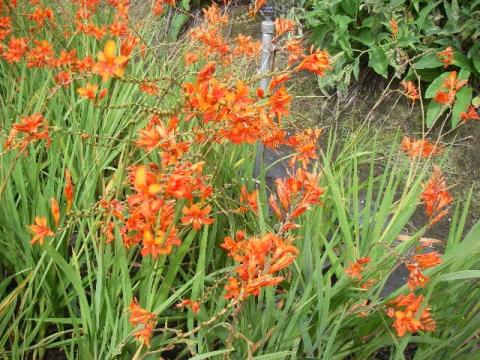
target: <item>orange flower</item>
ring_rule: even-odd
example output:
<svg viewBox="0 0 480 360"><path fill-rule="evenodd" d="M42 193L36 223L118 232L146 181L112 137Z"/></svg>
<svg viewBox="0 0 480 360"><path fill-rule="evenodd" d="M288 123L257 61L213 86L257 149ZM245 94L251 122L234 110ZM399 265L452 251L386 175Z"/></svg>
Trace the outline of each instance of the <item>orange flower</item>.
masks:
<svg viewBox="0 0 480 360"><path fill-rule="evenodd" d="M111 77L123 77L126 65L128 58L122 55L116 57L116 43L112 40L108 40L105 45L103 51L98 52L98 60L96 64L92 67L92 72L102 76L103 81L105 82Z"/></svg>
<svg viewBox="0 0 480 360"><path fill-rule="evenodd" d="M37 40L33 40L36 46L28 52L27 57L27 66L31 68L33 67L36 68L43 67L51 65L55 63L54 58L54 53L53 46L46 40L39 41Z"/></svg>
<svg viewBox="0 0 480 360"><path fill-rule="evenodd" d="M435 321L431 318L430 309L426 307L420 312L424 298L420 294L417 298L414 293L410 293L407 295L400 295L389 304L392 306L387 309L387 316L394 319L393 326L400 337L404 336L408 332L413 333L419 331L435 331Z"/></svg>
<svg viewBox="0 0 480 360"><path fill-rule="evenodd" d="M11 38L9 41L8 46L3 52L2 57L9 63L19 62L23 56L24 56L28 49L27 41L23 38Z"/></svg>
<svg viewBox="0 0 480 360"><path fill-rule="evenodd" d="M291 39L287 41L286 42L284 48L289 54L288 63L290 65L294 63L301 58L304 54L304 49L301 43L301 40L297 39Z"/></svg>
<svg viewBox="0 0 480 360"><path fill-rule="evenodd" d="M248 208L241 206L238 211L245 212L251 209L256 215L258 212L258 190L255 191L251 193L248 193L248 192L245 185L243 185L241 189L240 203L241 202L245 202L248 204Z"/></svg>
<svg viewBox="0 0 480 360"><path fill-rule="evenodd" d="M454 96L453 98L449 93L441 91L438 91L435 95L434 100L438 103L447 105L451 104L454 100Z"/></svg>
<svg viewBox="0 0 480 360"><path fill-rule="evenodd" d="M51 198L50 202L51 208L52 217L54 218L55 225L58 227L60 220L60 210L59 205L56 199L52 198Z"/></svg>
<svg viewBox="0 0 480 360"><path fill-rule="evenodd" d="M286 244L282 241L277 240L275 245L276 247L275 251L271 260L271 264L268 270L268 274L273 274L285 268L294 262L296 258L299 253L298 249L292 245Z"/></svg>
<svg viewBox="0 0 480 360"><path fill-rule="evenodd" d="M395 39L397 38L398 30L398 25L395 19L392 18L389 22L392 34L392 38Z"/></svg>
<svg viewBox="0 0 480 360"><path fill-rule="evenodd" d="M66 66L70 66L76 63L78 60L76 56L76 50L74 49L70 51L62 50L59 57L55 62L55 66L59 67Z"/></svg>
<svg viewBox="0 0 480 360"><path fill-rule="evenodd" d="M153 333L154 328L156 324L156 315L142 308L138 303L136 298L133 298L130 304L129 309L130 313L129 322L134 327L140 326L144 327L134 332L134 336L143 343L145 343L147 347L150 346L150 340Z"/></svg>
<svg viewBox="0 0 480 360"><path fill-rule="evenodd" d="M77 26L78 31L83 32L86 36L90 36L96 38L94 39L98 40L102 39L107 33L107 29L106 26L98 26L93 23L82 24L84 23L78 21Z"/></svg>
<svg viewBox="0 0 480 360"><path fill-rule="evenodd" d="M68 86L72 81L71 77L70 72L66 71L62 71L55 75L55 81L57 85L62 86Z"/></svg>
<svg viewBox="0 0 480 360"><path fill-rule="evenodd" d="M156 83L155 82L151 82L143 81L139 86L139 87L141 91L151 95L156 95L159 91L159 89Z"/></svg>
<svg viewBox="0 0 480 360"><path fill-rule="evenodd" d="M289 80L290 78L290 74L286 73L277 76L272 79L269 85L269 89L270 91L272 90L277 86Z"/></svg>
<svg viewBox="0 0 480 360"><path fill-rule="evenodd" d="M136 191L140 193L145 196L151 196L161 191L162 187L160 184L153 182L155 181L152 174L148 172L146 166L139 166L136 170L134 176L134 181L133 183Z"/></svg>
<svg viewBox="0 0 480 360"><path fill-rule="evenodd" d="M77 59L77 61L75 65L76 70L81 73L91 71L91 70L95 64L95 63L94 59L90 56L87 56L82 60Z"/></svg>
<svg viewBox="0 0 480 360"><path fill-rule="evenodd" d="M164 7L163 0L156 0L154 5L152 11L155 16L159 16L162 15L165 9Z"/></svg>
<svg viewBox="0 0 480 360"><path fill-rule="evenodd" d="M193 313L197 314L200 310L200 305L198 301L193 300L189 299L185 299L180 303L176 305L178 308L182 308L187 307L191 309Z"/></svg>
<svg viewBox="0 0 480 360"><path fill-rule="evenodd" d="M250 10L249 12L251 16L255 16L262 7L266 4L267 0L254 0L252 5L250 6Z"/></svg>
<svg viewBox="0 0 480 360"><path fill-rule="evenodd" d="M468 108L467 112L461 112L460 114L460 118L465 122L469 120L480 120L480 114L476 108L472 105L471 104Z"/></svg>
<svg viewBox="0 0 480 360"><path fill-rule="evenodd" d="M128 34L128 26L127 24L123 22L118 21L113 23L109 26L110 34L113 36L124 36Z"/></svg>
<svg viewBox="0 0 480 360"><path fill-rule="evenodd" d="M421 269L424 269L436 266L442 263L439 253L435 251L434 251L426 253L414 255L414 259L415 261Z"/></svg>
<svg viewBox="0 0 480 360"><path fill-rule="evenodd" d="M417 287L424 287L429 280L429 278L422 273L420 268L418 264L414 263L409 263L406 265L408 272L409 270L409 276L407 282L410 289L411 290L415 289Z"/></svg>
<svg viewBox="0 0 480 360"><path fill-rule="evenodd" d="M433 155L435 155L441 152L441 147L437 145L433 144L426 139L416 140L417 139L412 139L408 137L404 137L403 141L402 139L401 151L406 152L410 158L414 158L419 157L427 158Z"/></svg>
<svg viewBox="0 0 480 360"><path fill-rule="evenodd" d="M457 73L458 72L454 71L449 73L449 75L445 79L442 84L442 88L448 91L443 91L439 90L435 95L434 100L439 103L447 105L451 105L454 101L457 93L467 82L466 80L457 80Z"/></svg>
<svg viewBox="0 0 480 360"><path fill-rule="evenodd" d="M278 117L280 122L282 115L288 116L289 112L290 103L292 98L285 87L281 87L272 94L268 101L269 104L273 113Z"/></svg>
<svg viewBox="0 0 480 360"><path fill-rule="evenodd" d="M179 246L182 242L177 237L176 233L176 229L172 229L164 231L159 228L156 232L155 237L150 230L145 230L143 233L143 247L141 251L142 256L151 255L154 259L158 257L158 255L169 255L172 251L173 245Z"/></svg>
<svg viewBox="0 0 480 360"><path fill-rule="evenodd" d="M77 89L78 94L82 97L93 101L96 99L97 95L98 85L92 84L88 82L87 82L86 86ZM106 92L104 94L103 90L99 95L99 98L105 96Z"/></svg>
<svg viewBox="0 0 480 360"><path fill-rule="evenodd" d="M324 72L331 69L331 61L330 56L327 51L323 50L316 50L316 51L305 57L303 61L300 63L296 69L298 71L303 70L307 70L312 72L320 76L324 76Z"/></svg>
<svg viewBox="0 0 480 360"><path fill-rule="evenodd" d="M47 120L40 114L38 113L33 115L22 118L20 123L14 124L5 144L5 148L11 148L15 145L14 141L18 134L23 132L24 136L19 146L23 149L31 142L36 140L47 139L47 145L48 147L51 141L49 136L48 125Z"/></svg>
<svg viewBox="0 0 480 360"><path fill-rule="evenodd" d="M52 9L48 8L36 7L33 13L28 15L28 18L33 21L37 23L38 26L43 26L44 22L47 20L51 21L52 19L53 21L53 13Z"/></svg>
<svg viewBox="0 0 480 360"><path fill-rule="evenodd" d="M239 281L235 278L232 277L228 279L228 283L225 286L226 293L225 294L225 299L236 299L239 297L240 293L240 286Z"/></svg>
<svg viewBox="0 0 480 360"><path fill-rule="evenodd" d="M153 14L156 16L160 16L164 11L164 6L165 4L175 7L175 0L156 0L154 4L153 10Z"/></svg>
<svg viewBox="0 0 480 360"><path fill-rule="evenodd" d="M235 38L236 46L234 50L233 49L234 54L239 55L243 55L243 56L251 58L255 56L260 52L261 48L261 43L258 41L252 41L251 36L245 36L240 34Z"/></svg>
<svg viewBox="0 0 480 360"><path fill-rule="evenodd" d="M70 212L73 203L74 189L72 184L71 175L70 171L67 168L65 171L65 184L64 193L67 203L67 213Z"/></svg>
<svg viewBox="0 0 480 360"><path fill-rule="evenodd" d="M31 135L39 132L41 127L45 124L45 120L43 116L38 113L33 115L22 118L20 124L15 124L14 123L13 128L18 131L27 133Z"/></svg>
<svg viewBox="0 0 480 360"><path fill-rule="evenodd" d="M228 17L226 14L222 15L220 14L220 10L217 4L213 3L210 7L206 8L203 9L204 16L210 25L215 26L223 25L228 23Z"/></svg>
<svg viewBox="0 0 480 360"><path fill-rule="evenodd" d="M235 240L226 237L222 246L234 260L239 263L236 268L237 278L231 277L225 287L226 293L224 298L231 299L245 299L251 295L258 296L262 287L274 286L280 283L284 278L280 276L273 276L274 274L290 265L295 259L298 254L298 249L289 243L285 242L272 233L267 234L261 238L253 237L245 240L243 232L238 232Z"/></svg>
<svg viewBox="0 0 480 360"><path fill-rule="evenodd" d="M120 54L122 56L128 58L131 54L136 45L138 44L140 40L136 36L132 35L129 35L123 39L121 43ZM126 62L125 65L126 67Z"/></svg>
<svg viewBox="0 0 480 360"><path fill-rule="evenodd" d="M440 61L444 63L444 67L446 68L450 65L453 64L454 58L453 48L449 47L444 50L436 53L437 57L441 60Z"/></svg>
<svg viewBox="0 0 480 360"><path fill-rule="evenodd" d="M414 104L416 100L420 99L417 88L413 82L413 81L408 80L410 81L402 81L401 84L404 88L404 95L408 98L409 98Z"/></svg>
<svg viewBox="0 0 480 360"><path fill-rule="evenodd" d="M425 212L430 218L430 224L432 225L445 216L448 212L447 206L453 202L453 199L447 189L444 178L439 168L435 166L431 177L424 187L424 191L421 195L421 199L425 206Z"/></svg>
<svg viewBox="0 0 480 360"><path fill-rule="evenodd" d="M38 217L36 216L34 220L35 223L31 225L29 227L33 235L31 242L31 244L34 244L38 242L42 246L46 237L50 237L55 235L53 231L47 226L47 219L44 217Z"/></svg>
<svg viewBox="0 0 480 360"><path fill-rule="evenodd" d="M345 273L351 278L361 280L363 277L362 272L365 271L364 265L369 263L371 258L367 257L363 257L365 258L359 258L356 262L352 263L349 267L345 269Z"/></svg>
<svg viewBox="0 0 480 360"><path fill-rule="evenodd" d="M275 21L276 36L280 36L285 33L294 30L295 26L295 22L288 19L278 18Z"/></svg>
<svg viewBox="0 0 480 360"><path fill-rule="evenodd" d="M195 39L199 41L205 45L204 51L206 55L217 53L221 56L223 60L228 61L228 54L230 54L230 47L227 42L222 36L218 28L195 28L190 31L190 36Z"/></svg>
<svg viewBox="0 0 480 360"><path fill-rule="evenodd" d="M245 246L245 235L243 231L237 231L235 235L235 240L230 237L225 237L223 242L220 246L228 252L228 256L232 257L236 261L243 261L245 258L241 255Z"/></svg>
<svg viewBox="0 0 480 360"><path fill-rule="evenodd" d="M195 63L199 60L199 56L196 54L192 53L189 53L185 54L185 63L188 67L189 66Z"/></svg>
<svg viewBox="0 0 480 360"><path fill-rule="evenodd" d="M210 80L216 69L216 63L212 61L213 62L208 62L198 73L197 78L197 82L200 83Z"/></svg>
<svg viewBox="0 0 480 360"><path fill-rule="evenodd" d="M213 219L207 217L212 209L209 205L204 208L200 208L198 204L193 204L189 207L184 207L183 210L184 217L181 218L182 223L186 225L191 225L195 230L199 230L202 225L209 225L213 223Z"/></svg>

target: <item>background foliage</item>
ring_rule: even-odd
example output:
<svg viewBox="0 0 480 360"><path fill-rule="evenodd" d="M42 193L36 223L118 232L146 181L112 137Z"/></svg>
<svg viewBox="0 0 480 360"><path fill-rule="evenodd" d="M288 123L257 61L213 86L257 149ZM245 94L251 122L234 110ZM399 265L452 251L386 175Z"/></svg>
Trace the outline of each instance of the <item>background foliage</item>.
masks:
<svg viewBox="0 0 480 360"><path fill-rule="evenodd" d="M181 89L171 85L169 96L149 97L139 91L137 84L116 79L108 83L108 106L95 106L78 96L76 89L85 82L82 78L64 88L57 88L53 72L29 70L25 63L12 65L0 60L0 109L2 130L0 144L5 145L8 130L24 115L42 111L51 124L52 142L48 148L42 143L30 144L24 155L14 151L1 152L0 164L0 359L44 358L91 359L157 359L160 355L174 359L292 359L309 357L319 359L370 359L380 354L393 359L404 359L406 354L417 359L473 359L479 356L480 309L478 301L480 294L480 224L466 228L470 197L456 201L449 230L439 244L444 253L442 265L427 272L432 281L422 291L431 306L438 326L435 333L414 333L398 339L391 328L391 320L384 314L387 302L407 289L403 283L385 292L386 282L426 234L428 226L412 224L424 182L429 175L432 159L411 161L398 152L400 140L389 144L382 143L382 134L373 137L364 127L340 142L334 130L323 135L315 168L323 173L320 185L327 190L323 206L316 206L302 216L295 234L300 253L294 264L283 272L285 279L276 289L270 287L235 309L224 297L225 277L233 272L233 263L219 246L225 236L233 236L238 229L257 236L277 229L278 225L265 200L271 191L263 174L260 178L259 215L229 211L238 207L241 184L254 190L253 169L254 145L211 144L194 148L195 155L202 159L218 194L212 201L215 222L197 231L192 229L182 232L183 243L170 254L156 259L140 256L138 248L125 248L118 228L113 242L107 245L102 225L104 215L95 211L98 199L111 189L119 197L126 192L127 166L147 161L147 156L132 144L139 130L150 120L145 108L175 108ZM188 81L195 77L195 71L185 70L182 53L191 49L189 39L169 40L170 32L159 41L154 30L172 19L161 18L146 24L142 37L154 51L129 63L127 78L171 78ZM71 171L76 192L72 213L63 217L59 232L42 247L30 245L31 235L27 229L37 214L49 214L49 198L62 199L66 168ZM135 295L157 318L158 323L150 349L141 349L128 320L128 306ZM372 258L363 280L376 282L369 290L360 287L343 272L351 262L364 255ZM100 41L82 36L74 37L69 45L84 54L94 54L101 49ZM202 301L199 314L175 307L184 297ZM41 34L61 50L64 45L49 31ZM247 74L250 64L236 63L233 74ZM186 135L199 120L181 123L181 131ZM97 14L95 21L112 21L112 14L107 11ZM28 34L29 22L16 24ZM408 241L399 241L397 236L408 234ZM181 19L181 11L173 19Z"/></svg>
<svg viewBox="0 0 480 360"><path fill-rule="evenodd" d="M327 48L336 58L334 76L324 79L319 79L319 86L327 89L335 86L340 89L346 89L353 79L359 80L360 69L367 66L384 78L392 76L405 80L415 80L419 78L425 84L432 84L426 91L432 94L439 89L441 77L444 73L443 64L435 53L452 46L454 52L454 61L449 71L456 70L461 72L463 78L470 81L470 85L466 87L458 94L459 102L452 115L452 127L458 125L460 112L465 111L476 93L473 89L478 89L480 74L480 1L463 0L415 1L399 0L330 0L328 1L305 1L303 14L297 16L305 21L307 28L312 30L311 40L315 45ZM441 106L433 104L427 119L427 125L432 126ZM393 18L398 25L398 34L392 37L392 28L390 22Z"/></svg>

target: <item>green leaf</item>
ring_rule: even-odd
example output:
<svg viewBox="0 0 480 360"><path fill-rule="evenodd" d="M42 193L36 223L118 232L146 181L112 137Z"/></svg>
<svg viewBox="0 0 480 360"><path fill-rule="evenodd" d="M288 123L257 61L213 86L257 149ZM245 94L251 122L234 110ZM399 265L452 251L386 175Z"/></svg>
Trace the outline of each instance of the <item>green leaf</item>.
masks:
<svg viewBox="0 0 480 360"><path fill-rule="evenodd" d="M475 68L478 73L480 74L480 55L473 57L472 61Z"/></svg>
<svg viewBox="0 0 480 360"><path fill-rule="evenodd" d="M444 112L446 107L432 100L429 105L427 109L426 123L427 127L431 127L436 121L440 115Z"/></svg>
<svg viewBox="0 0 480 360"><path fill-rule="evenodd" d="M370 46L374 44L375 43L375 39L370 29L366 29L364 28L359 31L356 35L352 35L353 39L358 41L365 45Z"/></svg>
<svg viewBox="0 0 480 360"><path fill-rule="evenodd" d="M358 1L356 0L343 0L340 5L345 12L351 17L355 17L356 15L356 13L359 7Z"/></svg>
<svg viewBox="0 0 480 360"><path fill-rule="evenodd" d="M480 96L476 96L478 97L473 98L471 102L474 107L479 107L480 105Z"/></svg>
<svg viewBox="0 0 480 360"><path fill-rule="evenodd" d="M332 17L333 20L337 26L338 27L337 31L339 32L343 32L347 31L348 27L348 24L352 22L354 20L353 19L347 16L341 15L336 15Z"/></svg>
<svg viewBox="0 0 480 360"><path fill-rule="evenodd" d="M471 47L468 52L467 57L472 61L473 67L480 75L480 43L477 43Z"/></svg>
<svg viewBox="0 0 480 360"><path fill-rule="evenodd" d="M173 21L172 22L168 35L169 40L173 40L172 41L177 39L184 25L185 25L189 18L187 15L183 14L176 14Z"/></svg>
<svg viewBox="0 0 480 360"><path fill-rule="evenodd" d="M415 69L429 69L436 68L440 67L444 65L438 58L435 53L430 53L423 56L413 65Z"/></svg>
<svg viewBox="0 0 480 360"><path fill-rule="evenodd" d="M441 275L439 280L442 281L451 281L458 280L475 279L480 278L480 270L462 270L464 271L460 271Z"/></svg>
<svg viewBox="0 0 480 360"><path fill-rule="evenodd" d="M465 69L471 71L472 69L470 62L467 57L463 54L459 52L455 51L454 54L454 59L453 64L463 69Z"/></svg>
<svg viewBox="0 0 480 360"><path fill-rule="evenodd" d="M462 68L458 74L458 80L467 80L468 82L471 72L467 70Z"/></svg>
<svg viewBox="0 0 480 360"><path fill-rule="evenodd" d="M421 31L423 30L423 26L428 15L433 9L439 5L442 1L441 0L436 2L435 2L428 5L420 11L417 21L416 20L418 30Z"/></svg>
<svg viewBox="0 0 480 360"><path fill-rule="evenodd" d="M236 349L227 349L223 350L218 350L202 354L200 354L190 358L192 360L196 360L211 359L215 356L225 354L233 351Z"/></svg>
<svg viewBox="0 0 480 360"><path fill-rule="evenodd" d="M189 11L190 9L190 0L182 0L182 6L184 10Z"/></svg>
<svg viewBox="0 0 480 360"><path fill-rule="evenodd" d="M440 90L442 86L442 84L444 80L449 74L449 72L447 72L440 75L430 84L426 90L425 94L425 98L430 99L428 98L432 98L435 96L436 92Z"/></svg>
<svg viewBox="0 0 480 360"><path fill-rule="evenodd" d="M252 359L259 360L274 360L283 358L294 354L290 351L281 351L283 352L279 352L262 355L257 356Z"/></svg>
<svg viewBox="0 0 480 360"><path fill-rule="evenodd" d="M388 74L388 66L389 62L387 56L385 52L381 47L377 46L373 46L369 51L369 62L368 64L375 72L384 77L387 78Z"/></svg>
<svg viewBox="0 0 480 360"><path fill-rule="evenodd" d="M355 78L358 82L359 76L359 68L360 64L359 63L360 58L358 56L354 61L352 67L352 71Z"/></svg>
<svg viewBox="0 0 480 360"><path fill-rule="evenodd" d="M468 107L470 104L472 98L473 88L467 85L460 89L457 93L455 104L452 111L452 127L456 126L460 120L460 113L467 111Z"/></svg>

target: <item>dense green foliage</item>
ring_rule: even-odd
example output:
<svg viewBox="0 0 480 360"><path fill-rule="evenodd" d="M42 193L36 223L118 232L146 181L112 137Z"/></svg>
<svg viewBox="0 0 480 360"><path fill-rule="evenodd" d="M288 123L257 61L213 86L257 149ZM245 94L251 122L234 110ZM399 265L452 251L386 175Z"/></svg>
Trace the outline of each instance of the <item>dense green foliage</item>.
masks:
<svg viewBox="0 0 480 360"><path fill-rule="evenodd" d="M457 125L461 111L465 111L475 94L473 89L478 88L480 76L480 1L458 0L425 1L417 0L334 0L330 1L305 1L305 11L301 18L305 20L307 28L312 30L311 40L315 45L327 48L336 58L334 76L319 80L321 88L334 86L345 89L353 78L358 80L360 69L366 65L383 77L395 76L404 80L420 80L425 83L433 83L427 90L426 98L431 98L439 88L444 75L444 65L439 59L436 53L452 46L454 53L454 60L448 70L462 71L462 78L471 82L457 95L460 100L452 115L452 126ZM441 106L433 103L427 119L427 125L431 126L440 114ZM397 24L399 31L392 29L391 19Z"/></svg>

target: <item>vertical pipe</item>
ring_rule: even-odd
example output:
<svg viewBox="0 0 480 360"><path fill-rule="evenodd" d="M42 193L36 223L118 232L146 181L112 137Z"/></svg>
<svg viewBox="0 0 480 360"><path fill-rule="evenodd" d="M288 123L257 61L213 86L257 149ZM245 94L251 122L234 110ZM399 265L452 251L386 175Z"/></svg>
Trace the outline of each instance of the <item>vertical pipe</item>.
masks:
<svg viewBox="0 0 480 360"><path fill-rule="evenodd" d="M262 11L264 18L261 24L262 39L261 42L261 59L260 66L258 71L259 75L263 75L269 73L273 64L274 50L273 40L275 31L275 26L273 19L274 12L272 6L265 6ZM256 152L254 168L254 178L258 179L264 158L264 144L258 140L256 147ZM262 77L260 81L260 88L266 93L271 78L266 77ZM258 180L257 185L258 187Z"/></svg>

